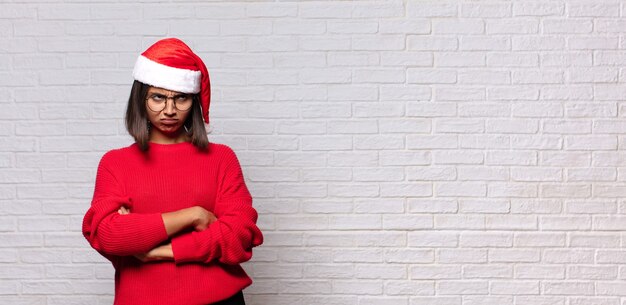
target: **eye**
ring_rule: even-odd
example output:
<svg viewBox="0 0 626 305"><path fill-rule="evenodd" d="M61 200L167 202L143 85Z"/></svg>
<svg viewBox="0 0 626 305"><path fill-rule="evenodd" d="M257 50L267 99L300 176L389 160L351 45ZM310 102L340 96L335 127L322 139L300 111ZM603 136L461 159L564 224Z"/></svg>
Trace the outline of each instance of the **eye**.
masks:
<svg viewBox="0 0 626 305"><path fill-rule="evenodd" d="M152 100L160 102L165 100L165 97L162 95L158 94L154 94L150 96L150 100L151 98Z"/></svg>
<svg viewBox="0 0 626 305"><path fill-rule="evenodd" d="M179 101L184 101L188 99L188 96L186 95L180 95L176 97L176 100Z"/></svg>

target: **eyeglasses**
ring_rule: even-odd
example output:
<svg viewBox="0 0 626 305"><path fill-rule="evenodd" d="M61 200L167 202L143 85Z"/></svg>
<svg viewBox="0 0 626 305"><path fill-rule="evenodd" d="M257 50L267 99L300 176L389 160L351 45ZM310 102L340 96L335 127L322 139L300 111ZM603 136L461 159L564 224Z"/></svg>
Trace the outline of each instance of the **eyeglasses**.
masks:
<svg viewBox="0 0 626 305"><path fill-rule="evenodd" d="M175 108L180 111L186 111L190 109L193 103L193 98L189 95L181 94L171 97L166 96L162 94L158 94L154 93L156 94L152 94L146 99L148 107L155 112L159 112L165 109L167 102L171 98Z"/></svg>

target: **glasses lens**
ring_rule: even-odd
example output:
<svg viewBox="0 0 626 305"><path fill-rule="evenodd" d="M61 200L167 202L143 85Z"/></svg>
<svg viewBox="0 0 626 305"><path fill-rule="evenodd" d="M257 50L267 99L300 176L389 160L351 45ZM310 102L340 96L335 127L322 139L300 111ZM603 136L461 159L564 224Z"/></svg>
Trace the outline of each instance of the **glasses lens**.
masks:
<svg viewBox="0 0 626 305"><path fill-rule="evenodd" d="M149 108L153 111L158 112L162 111L165 107L166 104L165 99L162 99L153 97L149 97L147 101L147 104Z"/></svg>
<svg viewBox="0 0 626 305"><path fill-rule="evenodd" d="M147 101L148 106L152 111L159 112L165 109L168 98L162 96L156 95L151 95ZM176 109L180 111L185 111L191 108L193 103L193 99L189 96L179 96L174 98L173 98Z"/></svg>
<svg viewBox="0 0 626 305"><path fill-rule="evenodd" d="M175 105L178 110L183 111L188 110L192 105L193 100L192 99L191 97L185 96L186 97L181 97L176 99L176 101Z"/></svg>

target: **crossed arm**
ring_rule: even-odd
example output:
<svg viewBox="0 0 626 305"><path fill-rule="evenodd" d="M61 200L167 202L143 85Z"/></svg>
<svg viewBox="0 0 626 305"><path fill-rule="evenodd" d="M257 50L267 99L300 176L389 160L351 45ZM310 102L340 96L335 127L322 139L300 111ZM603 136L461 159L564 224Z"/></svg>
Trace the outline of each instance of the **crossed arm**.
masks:
<svg viewBox="0 0 626 305"><path fill-rule="evenodd" d="M177 211L161 214L168 237L170 237L187 228L192 227L196 231L204 231L212 223L217 220L217 219L213 213L199 206L194 206L194 207L183 209ZM143 262L161 260L173 260L174 258L171 242L164 245L158 246L145 253L135 254L134 256ZM126 215L130 214L130 210L124 206L121 206L117 212L121 215Z"/></svg>
<svg viewBox="0 0 626 305"><path fill-rule="evenodd" d="M83 220L83 234L92 247L116 265L121 256L134 256L143 261L173 259L175 263L196 262L208 263L215 259L224 264L237 264L249 260L252 255L252 248L263 243L263 236L256 224L258 214L252 206L252 199L246 186L239 163L235 155L231 152L221 171L214 211L210 212L200 206L196 206L166 213L132 213L133 199L123 194L121 186L107 167L104 156L99 165L92 204ZM193 227L191 232L178 233Z"/></svg>

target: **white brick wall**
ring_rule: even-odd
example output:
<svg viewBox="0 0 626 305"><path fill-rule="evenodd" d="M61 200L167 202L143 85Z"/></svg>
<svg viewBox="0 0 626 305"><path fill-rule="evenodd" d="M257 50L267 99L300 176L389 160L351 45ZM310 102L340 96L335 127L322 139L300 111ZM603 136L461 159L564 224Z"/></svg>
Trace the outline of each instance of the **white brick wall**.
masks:
<svg viewBox="0 0 626 305"><path fill-rule="evenodd" d="M212 75L212 141L227 143L238 153L258 211L265 242L243 266L255 281L245 292L248 305L326 304L367 305L626 305L626 153L626 69L626 2L620 0L314 1L151 1L140 3L113 1L4 0L0 5L0 294L0 304L58 305L112 304L113 272L110 264L89 247L81 234L81 222L92 195L97 162L105 151L132 143L122 124L135 56L159 38L172 35L184 39L205 61Z"/></svg>

